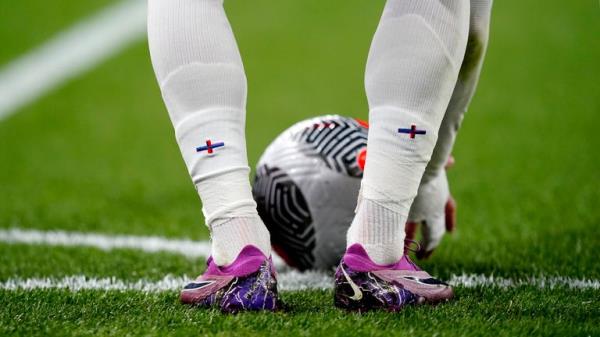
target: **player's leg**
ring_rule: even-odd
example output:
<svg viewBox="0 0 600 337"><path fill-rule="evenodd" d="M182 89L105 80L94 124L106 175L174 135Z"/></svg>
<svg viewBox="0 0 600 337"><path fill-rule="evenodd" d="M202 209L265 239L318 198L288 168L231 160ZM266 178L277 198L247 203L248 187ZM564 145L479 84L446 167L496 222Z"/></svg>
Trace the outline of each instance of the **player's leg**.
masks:
<svg viewBox="0 0 600 337"><path fill-rule="evenodd" d="M212 258L207 271L198 282L188 285L182 293L182 301L204 304L214 304L218 302L224 310L275 308L275 282L269 265L270 247L269 233L257 213L248 178L249 168L247 161L245 135L245 111L247 84L241 58L221 0L149 0L148 34L151 56L157 79L174 128L177 141L189 172L203 203L203 212L212 237ZM237 291L223 293L224 288L236 277L251 278L247 283L264 283L257 287L251 287L247 284ZM244 292L246 301L241 302L233 298L240 292Z"/></svg>
<svg viewBox="0 0 600 337"><path fill-rule="evenodd" d="M423 238L420 251L416 254L420 257L428 257L441 240L445 232L453 228L455 206L451 200L448 184L444 167L450 155L460 126L476 89L483 63L488 42L492 3L492 0L471 0L471 7L469 37L465 55L454 91L440 128L437 142L430 161L422 178L417 197L412 205L409 217L410 226L422 224ZM414 233L414 228L410 232Z"/></svg>
<svg viewBox="0 0 600 337"><path fill-rule="evenodd" d="M388 0L371 48L366 73L366 89L370 108L368 153L356 215L348 233L348 248L336 275L336 304L344 308L357 309L379 307L394 310L407 303L423 297L433 301L451 296L451 289L420 270L403 255L404 237L404 225L421 179L436 143L438 131L455 85L466 48L469 22L469 0ZM372 281L374 275L380 278L378 282Z"/></svg>

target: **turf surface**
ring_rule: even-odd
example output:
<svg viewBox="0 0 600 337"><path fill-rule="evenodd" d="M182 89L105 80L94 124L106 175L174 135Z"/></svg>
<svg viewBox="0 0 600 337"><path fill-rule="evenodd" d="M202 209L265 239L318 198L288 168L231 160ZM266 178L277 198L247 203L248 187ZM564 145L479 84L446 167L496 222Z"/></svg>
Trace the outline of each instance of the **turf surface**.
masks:
<svg viewBox="0 0 600 337"><path fill-rule="evenodd" d="M600 279L600 266L597 261L600 188L600 137L596 129L600 121L600 65L598 3L589 1L567 3L556 0L540 3L506 0L496 2L491 44L477 95L465 121L454 152L457 164L450 173L452 190L460 205L458 233L446 238L437 253L423 266L442 277L464 272L519 278L538 274ZM80 77L0 123L0 226L207 239L198 201L173 138L172 129L154 80L145 42L140 42L90 73ZM600 290L539 289L522 287L515 289L458 289L459 300L443 306L408 309L399 314L347 315L331 308L331 293L315 291L283 294L290 310L273 315L252 314L228 317L178 306L175 293L152 294L87 291L76 293L54 290L0 291L0 335L227 335L231 334L328 335L600 335ZM362 81L365 58L384 1L231 1L226 5L244 57L250 88L247 132L250 162L255 164L265 146L281 131L300 119L328 112L365 118L367 110ZM0 281L13 277L36 277L73 275L112 276L130 280L199 273L204 263L170 254L150 254L129 250L106 252L94 249L0 244ZM0 50L1 65L111 1L62 1L52 3L29 1L1 4L0 37L5 47ZM21 21L26 14L36 20Z"/></svg>
<svg viewBox="0 0 600 337"><path fill-rule="evenodd" d="M0 291L0 304L4 308L0 315L0 327L6 334L39 335L172 335L187 336L191 335L244 336L264 335L305 336L309 335L336 336L444 335L449 336L482 335L488 336L547 335L588 336L597 334L600 310L598 303L589 300L598 293L591 291L572 292L557 290L541 292L535 289L521 288L508 291L498 291L490 289L477 289L465 291L457 301L443 306L414 308L395 314L381 312L365 314L347 314L324 304L332 301L330 292L316 291L283 294L282 298L290 308L275 314L261 314L249 313L232 316L221 315L218 311L189 309L178 304L176 294L152 294L85 291L75 294L61 291L5 292Z"/></svg>
<svg viewBox="0 0 600 337"><path fill-rule="evenodd" d="M4 44L0 51L0 66L36 46L44 42L58 32L68 28L72 24L106 6L116 1L112 0L88 0L84 1L56 0L51 3L34 0L20 0L0 3L0 40Z"/></svg>

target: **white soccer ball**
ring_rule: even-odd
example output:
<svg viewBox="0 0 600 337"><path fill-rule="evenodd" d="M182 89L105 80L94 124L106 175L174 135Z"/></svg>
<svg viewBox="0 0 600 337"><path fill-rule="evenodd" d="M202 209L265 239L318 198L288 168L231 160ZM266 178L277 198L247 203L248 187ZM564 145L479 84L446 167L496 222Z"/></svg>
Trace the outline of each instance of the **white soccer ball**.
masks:
<svg viewBox="0 0 600 337"><path fill-rule="evenodd" d="M253 188L253 194L258 206L258 212L271 233L271 240L274 250L291 266L301 270L314 269L328 269L334 267L339 261L345 249L346 233L353 218L363 172L367 141L367 123L355 119L334 115L328 115L302 121L287 129L270 144L257 164L256 175Z"/></svg>

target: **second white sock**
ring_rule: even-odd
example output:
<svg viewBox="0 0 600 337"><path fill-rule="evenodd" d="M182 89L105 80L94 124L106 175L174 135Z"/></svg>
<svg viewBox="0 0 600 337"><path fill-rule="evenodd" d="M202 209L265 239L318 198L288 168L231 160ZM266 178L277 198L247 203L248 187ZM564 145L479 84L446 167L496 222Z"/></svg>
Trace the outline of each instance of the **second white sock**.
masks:
<svg viewBox="0 0 600 337"><path fill-rule="evenodd" d="M374 38L367 64L365 84L370 107L368 153L356 216L347 235L347 244L359 243L365 246L369 255L376 263L387 264L398 261L403 256L404 227L412 202L416 195L420 181L436 142L439 127L454 87L466 47L469 21L469 0L388 0L381 21ZM392 250L388 245L397 245Z"/></svg>

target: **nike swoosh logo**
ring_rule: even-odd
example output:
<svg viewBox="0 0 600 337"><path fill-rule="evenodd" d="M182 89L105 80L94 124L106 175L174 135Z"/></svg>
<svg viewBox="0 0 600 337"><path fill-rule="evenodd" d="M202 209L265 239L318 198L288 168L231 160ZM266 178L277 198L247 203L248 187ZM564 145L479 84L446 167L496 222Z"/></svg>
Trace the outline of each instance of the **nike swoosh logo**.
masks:
<svg viewBox="0 0 600 337"><path fill-rule="evenodd" d="M210 285L214 283L216 281L201 281L197 282L194 282L190 283L184 287L184 290L198 290L205 287Z"/></svg>
<svg viewBox="0 0 600 337"><path fill-rule="evenodd" d="M444 286L448 286L448 284L444 282L431 277L429 278L419 278L411 276L404 276L403 279L414 282L419 284L433 287Z"/></svg>
<svg viewBox="0 0 600 337"><path fill-rule="evenodd" d="M353 296L348 297L353 300L358 301L362 299L363 297L362 291L360 289L353 281L349 276L342 265L341 264L341 269L347 281L350 285L354 292Z"/></svg>

